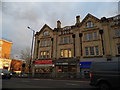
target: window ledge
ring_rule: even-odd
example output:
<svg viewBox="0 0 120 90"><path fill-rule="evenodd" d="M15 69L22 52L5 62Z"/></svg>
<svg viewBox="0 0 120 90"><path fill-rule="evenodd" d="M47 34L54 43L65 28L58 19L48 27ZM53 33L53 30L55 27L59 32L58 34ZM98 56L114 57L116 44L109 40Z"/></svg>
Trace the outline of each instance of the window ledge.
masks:
<svg viewBox="0 0 120 90"><path fill-rule="evenodd" d="M39 39L42 39L51 38L50 34L49 36L43 36Z"/></svg>
<svg viewBox="0 0 120 90"><path fill-rule="evenodd" d="M96 39L98 40L91 40L85 41L85 40L82 42L89 42L96 41L100 41L100 39Z"/></svg>
<svg viewBox="0 0 120 90"><path fill-rule="evenodd" d="M93 26L91 27L86 27L83 29L87 29L85 30L96 28L98 26Z"/></svg>
<svg viewBox="0 0 120 90"><path fill-rule="evenodd" d="M120 54L117 54L116 57L120 57Z"/></svg>
<svg viewBox="0 0 120 90"><path fill-rule="evenodd" d="M36 59L39 60L53 60L50 58L38 58L40 59Z"/></svg>
<svg viewBox="0 0 120 90"><path fill-rule="evenodd" d="M64 44L58 44L61 45L65 45L74 44L72 43L68 43Z"/></svg>
<svg viewBox="0 0 120 90"><path fill-rule="evenodd" d="M74 57L61 57L58 59L72 59Z"/></svg>
<svg viewBox="0 0 120 90"><path fill-rule="evenodd" d="M83 56L83 58L93 58L100 57L104 57L101 55L97 56Z"/></svg>
<svg viewBox="0 0 120 90"><path fill-rule="evenodd" d="M95 25L91 25L93 26L87 26L84 28L93 28L98 26Z"/></svg>
<svg viewBox="0 0 120 90"><path fill-rule="evenodd" d="M66 36L64 35L68 36L66 35L72 35L74 33L67 33L65 34L61 34L58 36Z"/></svg>
<svg viewBox="0 0 120 90"><path fill-rule="evenodd" d="M113 39L120 38L120 36L118 37L113 37Z"/></svg>
<svg viewBox="0 0 120 90"><path fill-rule="evenodd" d="M43 48L50 47L52 46L40 46L40 48Z"/></svg>

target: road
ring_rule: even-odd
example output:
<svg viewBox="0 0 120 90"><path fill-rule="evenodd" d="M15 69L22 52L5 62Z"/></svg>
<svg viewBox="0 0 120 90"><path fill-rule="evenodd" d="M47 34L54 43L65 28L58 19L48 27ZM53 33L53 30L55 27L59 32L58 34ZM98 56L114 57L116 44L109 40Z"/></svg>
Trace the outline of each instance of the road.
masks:
<svg viewBox="0 0 120 90"><path fill-rule="evenodd" d="M87 89L92 88L89 84L89 81L74 80L59 80L45 79L39 79L31 78L33 79L25 78L10 78L12 79L8 79L2 80L2 88L17 88L15 89L19 88L17 89L22 88L89 88Z"/></svg>

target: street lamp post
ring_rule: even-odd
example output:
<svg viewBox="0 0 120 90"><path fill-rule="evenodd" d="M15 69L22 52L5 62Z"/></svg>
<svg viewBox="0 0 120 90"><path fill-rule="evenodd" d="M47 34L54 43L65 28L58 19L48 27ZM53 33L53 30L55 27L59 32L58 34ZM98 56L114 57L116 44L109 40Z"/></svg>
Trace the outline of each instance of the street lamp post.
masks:
<svg viewBox="0 0 120 90"><path fill-rule="evenodd" d="M33 47L34 39L35 31L29 27L26 28L30 29L33 33L32 41L31 50L31 56L29 64L29 72L31 72L31 67L33 56Z"/></svg>

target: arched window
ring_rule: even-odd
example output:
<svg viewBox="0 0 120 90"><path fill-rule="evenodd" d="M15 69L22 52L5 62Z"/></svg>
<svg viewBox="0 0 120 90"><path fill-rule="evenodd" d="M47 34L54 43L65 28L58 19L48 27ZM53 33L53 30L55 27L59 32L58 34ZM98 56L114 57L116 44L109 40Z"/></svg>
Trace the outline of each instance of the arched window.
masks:
<svg viewBox="0 0 120 90"><path fill-rule="evenodd" d="M43 36L49 36L49 31L45 31L43 34Z"/></svg>
<svg viewBox="0 0 120 90"><path fill-rule="evenodd" d="M86 24L86 26L87 28L92 27L94 27L95 26L92 21L88 21Z"/></svg>

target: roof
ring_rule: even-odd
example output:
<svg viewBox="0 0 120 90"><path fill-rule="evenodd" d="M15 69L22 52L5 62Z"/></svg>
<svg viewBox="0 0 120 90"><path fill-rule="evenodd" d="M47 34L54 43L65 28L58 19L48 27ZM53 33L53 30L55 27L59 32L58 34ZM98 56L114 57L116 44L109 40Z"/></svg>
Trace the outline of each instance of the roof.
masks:
<svg viewBox="0 0 120 90"><path fill-rule="evenodd" d="M90 17L94 18L95 20L99 21L101 20L91 14L89 12L83 20L82 19L81 25Z"/></svg>
<svg viewBox="0 0 120 90"><path fill-rule="evenodd" d="M6 38L2 37L2 40L0 37L0 40L5 41L11 43L13 43L12 40L10 40Z"/></svg>
<svg viewBox="0 0 120 90"><path fill-rule="evenodd" d="M51 29L46 23L41 29L40 31L36 33L36 35L40 34L44 29L45 28L47 27L48 28L52 31L53 31L52 27Z"/></svg>

